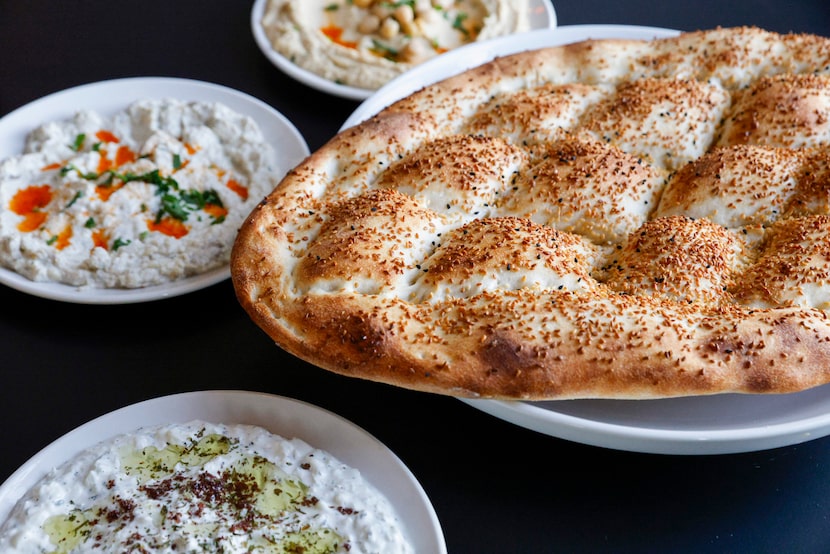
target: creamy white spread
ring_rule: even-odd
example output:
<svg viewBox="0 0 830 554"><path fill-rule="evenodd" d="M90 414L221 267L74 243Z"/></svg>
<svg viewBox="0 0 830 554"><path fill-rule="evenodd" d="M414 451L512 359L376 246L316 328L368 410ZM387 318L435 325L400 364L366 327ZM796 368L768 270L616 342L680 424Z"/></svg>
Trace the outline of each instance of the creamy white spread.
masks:
<svg viewBox="0 0 830 554"><path fill-rule="evenodd" d="M0 553L9 554L104 552L149 552L168 553L199 552L248 553L375 553L392 554L413 552L392 506L384 496L351 467L298 439L287 440L255 426L214 424L198 421L185 424L150 428L116 438L87 450L46 476L20 500L0 529Z"/></svg>
<svg viewBox="0 0 830 554"><path fill-rule="evenodd" d="M198 274L227 264L237 229L251 210L279 181L273 151L252 119L221 104L168 99L139 101L108 118L93 111L81 111L69 120L46 123L29 134L22 154L0 161L0 263L35 281L50 281L85 287L132 288L160 284Z"/></svg>
<svg viewBox="0 0 830 554"><path fill-rule="evenodd" d="M269 0L261 23L266 36L275 50L301 67L335 82L367 89L376 89L408 69L446 51L474 42L529 29L529 0L413 0L394 2L382 0Z"/></svg>

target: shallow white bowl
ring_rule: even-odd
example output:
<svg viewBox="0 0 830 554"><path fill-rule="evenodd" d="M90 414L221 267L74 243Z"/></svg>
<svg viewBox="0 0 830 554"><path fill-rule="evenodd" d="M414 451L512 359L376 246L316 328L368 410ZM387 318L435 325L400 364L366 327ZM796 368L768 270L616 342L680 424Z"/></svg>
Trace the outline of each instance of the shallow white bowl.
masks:
<svg viewBox="0 0 830 554"><path fill-rule="evenodd" d="M261 22L268 0L255 0L251 14L251 28L256 44L270 62L286 74L298 81L308 86L326 93L353 100L364 100L376 91L347 85L343 85L322 77L297 65L274 49L264 31ZM529 19L531 30L556 28L557 19L554 7L549 0L530 0Z"/></svg>
<svg viewBox="0 0 830 554"><path fill-rule="evenodd" d="M265 103L245 93L220 85L187 79L146 77L119 79L88 84L56 92L18 108L0 119L0 159L21 154L26 137L34 128L48 121L69 119L80 109L92 109L103 115L111 115L127 107L131 102L145 98L174 98L187 101L203 101L220 102L234 110L252 117L260 127L266 139L275 150L277 163L284 174L309 154L308 145L300 133L286 117ZM9 269L0 268L0 283L35 296L74 303L101 304L120 304L151 301L185 294L215 284L230 277L230 269L227 265L199 275L160 285L133 289L80 288L59 283L35 282Z"/></svg>
<svg viewBox="0 0 830 554"><path fill-rule="evenodd" d="M363 429L337 415L310 404L280 396L244 391L203 391L172 395L145 401L109 413L87 423L58 439L39 452L16 471L0 487L0 522L5 520L17 501L46 473L90 447L118 435L132 432L142 427L200 420L215 423L256 425L285 438L299 438L314 447L328 452L351 467L358 469L365 478L388 498L396 510L413 545L415 552L446 553L446 545L438 519L426 494L412 473L394 453Z"/></svg>

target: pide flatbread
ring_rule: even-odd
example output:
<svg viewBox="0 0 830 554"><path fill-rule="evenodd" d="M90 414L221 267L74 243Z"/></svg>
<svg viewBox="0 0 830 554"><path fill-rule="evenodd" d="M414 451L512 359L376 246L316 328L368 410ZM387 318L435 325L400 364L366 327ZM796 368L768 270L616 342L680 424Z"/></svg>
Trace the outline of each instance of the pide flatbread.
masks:
<svg viewBox="0 0 830 554"><path fill-rule="evenodd" d="M239 300L252 319L283 349L322 368L342 374L419 390L460 396L517 399L602 398L654 398L723 393L778 393L799 391L830 380L830 40L812 35L782 35L755 28L729 28L689 33L661 40L594 40L505 56L416 92L363 123L342 132L288 174L279 186L253 211L239 233L232 258L232 276Z"/></svg>

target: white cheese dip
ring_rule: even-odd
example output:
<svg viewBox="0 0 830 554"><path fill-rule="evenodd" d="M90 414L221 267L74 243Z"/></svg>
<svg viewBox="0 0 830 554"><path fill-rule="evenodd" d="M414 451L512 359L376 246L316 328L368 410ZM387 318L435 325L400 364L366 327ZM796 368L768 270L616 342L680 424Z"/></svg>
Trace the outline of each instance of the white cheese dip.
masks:
<svg viewBox="0 0 830 554"><path fill-rule="evenodd" d="M186 424L150 428L116 438L88 450L47 475L20 500L0 530L0 553L148 552L171 553L194 552L236 552L375 553L392 554L413 552L391 504L358 471L300 440L280 438L259 427L215 424L197 421Z"/></svg>
<svg viewBox="0 0 830 554"><path fill-rule="evenodd" d="M46 123L29 134L22 154L0 162L0 263L35 281L50 281L85 287L132 288L160 284L198 274L227 264L237 229L251 210L278 183L274 152L253 120L221 104L167 99L138 101L109 118L92 111L80 111L70 120Z"/></svg>

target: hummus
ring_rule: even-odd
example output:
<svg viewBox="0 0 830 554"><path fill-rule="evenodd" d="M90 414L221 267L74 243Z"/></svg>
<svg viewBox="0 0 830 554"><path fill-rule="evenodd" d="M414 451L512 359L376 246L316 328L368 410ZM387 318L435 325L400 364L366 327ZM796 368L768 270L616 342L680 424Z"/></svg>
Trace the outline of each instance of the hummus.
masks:
<svg viewBox="0 0 830 554"><path fill-rule="evenodd" d="M358 553L406 554L413 551L390 502L354 469L298 439L287 440L256 426L222 425L196 421L185 424L150 428L122 436L89 449L45 477L20 500L0 528L0 553L23 554L94 552L150 552L167 553L200 552L245 553L253 552Z"/></svg>
<svg viewBox="0 0 830 554"><path fill-rule="evenodd" d="M528 0L412 0L397 2L378 0L269 0L261 23L265 33L275 50L299 66L334 82L366 89L376 89L411 67L445 51L476 41L529 29Z"/></svg>
<svg viewBox="0 0 830 554"><path fill-rule="evenodd" d="M81 111L69 120L46 123L29 134L22 154L0 161L0 264L36 281L49 281L85 287L132 288L160 284L201 273L227 264L236 231L249 212L277 183L274 153L253 120L218 103L171 100L140 100L109 118L92 111Z"/></svg>

